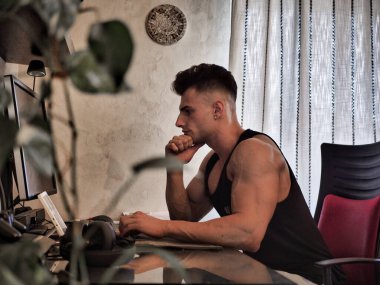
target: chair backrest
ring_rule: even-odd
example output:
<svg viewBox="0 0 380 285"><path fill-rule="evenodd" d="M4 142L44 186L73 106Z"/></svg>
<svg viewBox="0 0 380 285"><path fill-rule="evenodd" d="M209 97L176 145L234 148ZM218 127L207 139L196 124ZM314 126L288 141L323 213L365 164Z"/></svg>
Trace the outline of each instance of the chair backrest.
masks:
<svg viewBox="0 0 380 285"><path fill-rule="evenodd" d="M362 145L345 145L325 143L321 144L321 175L319 195L314 216L315 221L318 224L319 219L324 199L327 194L333 194L344 197L354 199L369 199L380 195L380 142Z"/></svg>
<svg viewBox="0 0 380 285"><path fill-rule="evenodd" d="M321 212L318 227L331 253L334 258L355 257L367 257L371 258L378 257L379 243L380 215L380 196L365 200L359 200L340 197L333 194L328 194L325 198ZM365 285L372 284L376 284L376 270L374 265L352 264L343 265L343 270L346 274L347 280L345 284Z"/></svg>

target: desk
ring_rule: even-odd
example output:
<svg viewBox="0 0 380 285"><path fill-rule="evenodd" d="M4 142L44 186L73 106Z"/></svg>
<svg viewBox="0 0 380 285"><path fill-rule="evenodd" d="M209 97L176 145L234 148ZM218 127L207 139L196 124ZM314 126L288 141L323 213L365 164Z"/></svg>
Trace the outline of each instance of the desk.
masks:
<svg viewBox="0 0 380 285"><path fill-rule="evenodd" d="M239 283L258 284L296 284L279 273L267 267L261 263L245 255L239 251L230 249L210 250L195 250L163 249L140 247L136 247L136 253L134 259L119 268L111 282L112 284L139 283L155 283L162 284L170 283L178 284L182 283L203 284ZM99 268L89 268L89 276L91 283L99 282L106 269L97 267Z"/></svg>
<svg viewBox="0 0 380 285"><path fill-rule="evenodd" d="M139 283L147 283L151 282L160 283L181 283L183 279L187 283L199 284L228 283L272 284L296 284L291 281L280 274L257 261L236 250L228 249L220 250L183 250L169 251L170 254L175 257L183 268L182 273L177 269L173 269L173 265L168 263L163 257L155 253L143 253L124 266L134 270L134 282Z"/></svg>

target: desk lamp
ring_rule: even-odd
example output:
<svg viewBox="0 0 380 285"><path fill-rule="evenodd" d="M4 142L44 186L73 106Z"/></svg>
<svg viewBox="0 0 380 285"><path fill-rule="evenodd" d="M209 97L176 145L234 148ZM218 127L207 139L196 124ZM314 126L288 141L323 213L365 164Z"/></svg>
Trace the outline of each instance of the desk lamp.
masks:
<svg viewBox="0 0 380 285"><path fill-rule="evenodd" d="M28 75L33 76L33 90L34 92L35 82L35 78L38 77L42 77L46 75L45 67L43 62L40 60L31 60L28 67L27 72Z"/></svg>

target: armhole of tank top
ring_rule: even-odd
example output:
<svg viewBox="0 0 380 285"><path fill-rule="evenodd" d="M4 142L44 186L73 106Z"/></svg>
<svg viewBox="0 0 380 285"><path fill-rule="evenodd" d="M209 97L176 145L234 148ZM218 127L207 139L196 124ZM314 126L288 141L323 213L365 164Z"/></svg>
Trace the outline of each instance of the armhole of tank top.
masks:
<svg viewBox="0 0 380 285"><path fill-rule="evenodd" d="M206 165L204 178L205 192L206 196L210 197L210 194L208 184L209 174L210 176L211 171L216 163L219 159L218 155L215 152L209 159Z"/></svg>

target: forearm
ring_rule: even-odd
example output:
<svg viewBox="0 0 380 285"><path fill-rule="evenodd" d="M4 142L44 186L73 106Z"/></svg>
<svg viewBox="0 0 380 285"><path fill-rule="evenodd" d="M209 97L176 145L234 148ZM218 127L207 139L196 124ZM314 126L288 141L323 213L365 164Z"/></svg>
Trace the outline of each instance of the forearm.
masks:
<svg viewBox="0 0 380 285"><path fill-rule="evenodd" d="M245 226L244 219L237 214L232 215L203 222L171 221L168 221L165 235L176 239L191 242L196 242L214 244L232 248L245 250L254 252L258 250L262 237L254 228Z"/></svg>
<svg viewBox="0 0 380 285"><path fill-rule="evenodd" d="M166 196L166 201L170 217L173 220L185 220L190 221L192 217L191 216L191 209L189 200L183 181L183 174L182 170L177 172L173 172L167 173Z"/></svg>

